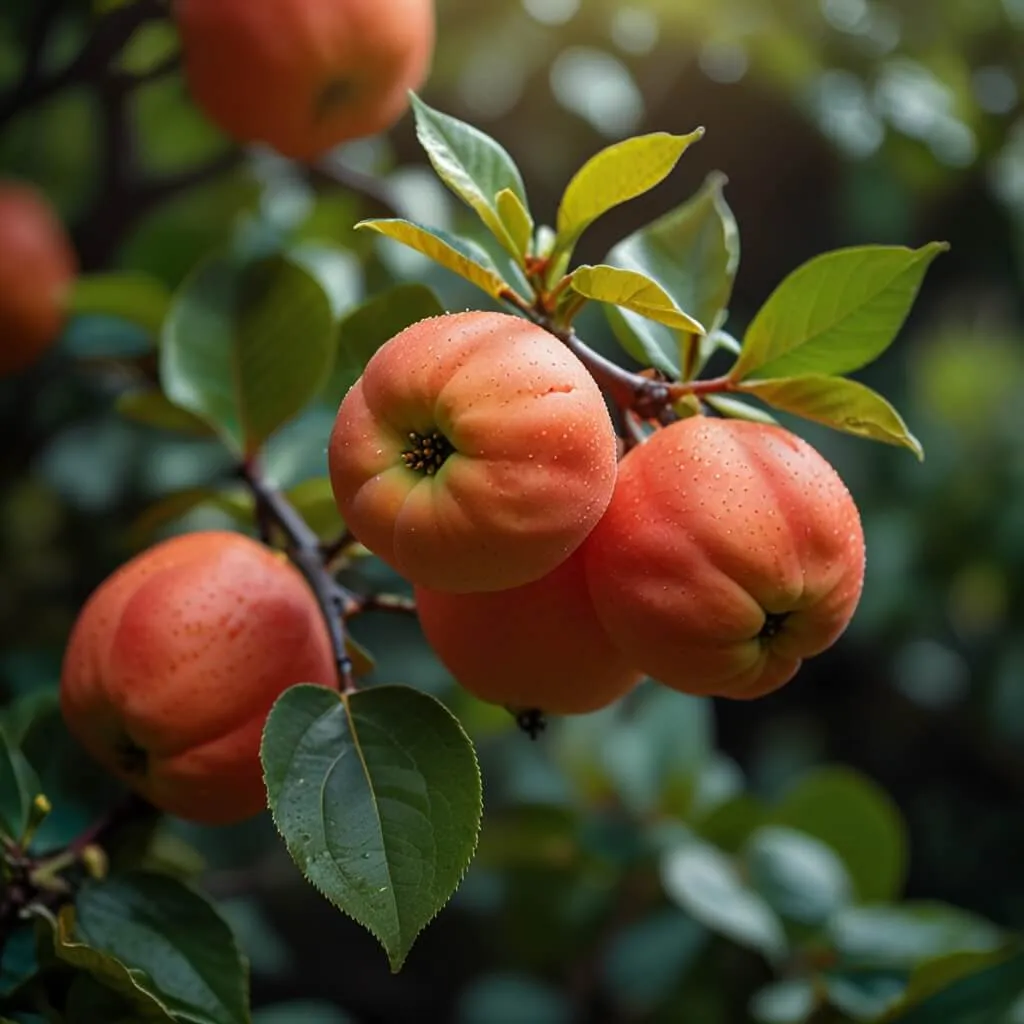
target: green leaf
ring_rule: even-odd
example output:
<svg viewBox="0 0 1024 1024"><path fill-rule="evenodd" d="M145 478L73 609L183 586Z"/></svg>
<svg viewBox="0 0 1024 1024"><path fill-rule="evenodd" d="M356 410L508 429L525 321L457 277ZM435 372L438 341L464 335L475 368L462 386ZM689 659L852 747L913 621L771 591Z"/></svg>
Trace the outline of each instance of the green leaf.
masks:
<svg viewBox="0 0 1024 1024"><path fill-rule="evenodd" d="M456 1010L450 1020L455 1024L573 1024L575 1017L567 994L544 980L523 972L504 971L478 975L463 988L459 996Z"/></svg>
<svg viewBox="0 0 1024 1024"><path fill-rule="evenodd" d="M656 369L672 379L679 380L682 375L682 354L683 338L680 333L644 317L626 308L605 304L603 308L607 319L617 340L625 351L641 365Z"/></svg>
<svg viewBox="0 0 1024 1024"><path fill-rule="evenodd" d="M449 188L474 210L495 236L513 255L517 255L517 247L504 223L498 207L497 195L508 189L526 209L527 205L525 190L519 170L509 154L499 143L475 127L430 107L413 94L411 98L418 138L436 172Z"/></svg>
<svg viewBox="0 0 1024 1024"><path fill-rule="evenodd" d="M674 301L657 282L637 271L625 270L606 265L582 265L573 272L570 282L573 290L585 297L625 308L677 330L700 334L704 334L704 327L698 322L677 307Z"/></svg>
<svg viewBox="0 0 1024 1024"><path fill-rule="evenodd" d="M496 195L496 204L499 215L515 248L514 253L522 263L529 251L533 240L534 224L532 217L521 199L511 189L505 188Z"/></svg>
<svg viewBox="0 0 1024 1024"><path fill-rule="evenodd" d="M25 984L35 977L39 970L39 961L36 938L33 924L29 921L4 926L8 929L0 963L0 1004Z"/></svg>
<svg viewBox="0 0 1024 1024"><path fill-rule="evenodd" d="M640 817L661 810L684 816L692 810L701 775L713 754L714 730L710 701L677 693L651 683L644 683L626 700L589 715L567 717L557 724L555 752L563 772L590 800L598 801L611 794Z"/></svg>
<svg viewBox="0 0 1024 1024"><path fill-rule="evenodd" d="M830 1004L855 1020L877 1022L880 1016L899 1002L907 984L906 972L896 970L876 970L833 970L824 974L824 987Z"/></svg>
<svg viewBox="0 0 1024 1024"><path fill-rule="evenodd" d="M215 435L214 429L206 421L187 410L171 402L163 392L158 389L142 388L121 393L114 405L119 414L129 420L146 426L197 437L207 437Z"/></svg>
<svg viewBox="0 0 1024 1024"><path fill-rule="evenodd" d="M522 867L563 867L573 865L580 857L579 818L569 809L551 804L534 804L518 803L486 817L481 831L475 863L486 868L508 869Z"/></svg>
<svg viewBox="0 0 1024 1024"><path fill-rule="evenodd" d="M617 1002L638 1016L652 1011L672 994L706 945L708 935L705 929L689 916L674 908L663 908L637 922L617 931L612 938L604 958L603 974Z"/></svg>
<svg viewBox="0 0 1024 1024"><path fill-rule="evenodd" d="M240 526L251 527L255 521L253 500L251 494L242 488L217 490L205 487L198 487L170 493L148 506L135 520L129 528L126 540L129 548L140 548L150 543L155 532L167 525L180 519L197 508L204 506L214 507L233 517Z"/></svg>
<svg viewBox="0 0 1024 1024"><path fill-rule="evenodd" d="M569 252L580 236L596 219L616 206L649 191L666 178L688 147L703 136L704 130L699 128L687 135L677 136L661 132L627 139L605 148L586 161L569 182L561 199L556 220L557 236L555 252Z"/></svg>
<svg viewBox="0 0 1024 1024"><path fill-rule="evenodd" d="M897 1021L901 1024L990 1024L1003 1021L1012 1009L1017 1006L1024 988L1024 953L1018 952L1010 958L955 980L947 987L924 999L905 1012L901 1009L883 1019L887 1022Z"/></svg>
<svg viewBox="0 0 1024 1024"><path fill-rule="evenodd" d="M849 903L852 893L852 884L844 863L829 846L815 838L797 830L776 826L768 826L757 830L749 839L743 852L749 882L783 918L808 925L821 925L836 911Z"/></svg>
<svg viewBox="0 0 1024 1024"><path fill-rule="evenodd" d="M702 771L713 755L714 729L711 704L705 699L675 692L650 684L639 690L613 727L609 739L598 752L605 770L623 801L641 814L667 809L681 816L686 815L692 807Z"/></svg>
<svg viewBox="0 0 1024 1024"><path fill-rule="evenodd" d="M140 1024L140 1020L132 1001L104 985L90 974L78 971L71 979L64 1007L64 1024ZM157 1008L153 1019L161 1021L172 1020L163 1009Z"/></svg>
<svg viewBox="0 0 1024 1024"><path fill-rule="evenodd" d="M739 236L736 222L722 194L726 180L724 175L716 173L709 176L701 190L692 198L615 245L608 254L605 261L620 268L641 272L658 283L673 300L677 308L685 310L709 329L725 315L739 261Z"/></svg>
<svg viewBox="0 0 1024 1024"><path fill-rule="evenodd" d="M385 948L393 971L399 970L420 931L450 898L473 856L481 815L481 783L473 746L457 721L435 698L403 686L378 686L348 696L309 684L290 688L276 703L266 723L261 751L271 811L291 855L310 882L332 902L373 933Z"/></svg>
<svg viewBox="0 0 1024 1024"><path fill-rule="evenodd" d="M16 841L20 840L26 827L34 798L42 792L39 780L28 761L21 752L9 739L5 732L0 731L0 831L10 839Z"/></svg>
<svg viewBox="0 0 1024 1024"><path fill-rule="evenodd" d="M312 1000L298 1000L285 1003L279 1003L256 1010L253 1018L254 1024L355 1024L354 1019L332 1003Z"/></svg>
<svg viewBox="0 0 1024 1024"><path fill-rule="evenodd" d="M168 398L213 425L231 448L241 455L252 455L277 429L302 410L320 388L333 360L334 320L330 299L318 282L307 270L285 257L277 255L246 264L217 255L200 265L177 292L164 329L161 357L161 379Z"/></svg>
<svg viewBox="0 0 1024 1024"><path fill-rule="evenodd" d="M65 845L103 815L124 796L124 787L89 755L69 731L58 704L55 700L48 708L37 715L26 729L22 744L24 757L38 774L39 790L47 795L53 808L35 832L32 850L51 850Z"/></svg>
<svg viewBox="0 0 1024 1024"><path fill-rule="evenodd" d="M328 477L314 477L300 482L286 492L286 497L317 535L323 539L332 538L340 534L345 526L339 512Z"/></svg>
<svg viewBox="0 0 1024 1024"><path fill-rule="evenodd" d="M61 910L52 930L53 951L58 959L82 972L86 972L98 982L124 1000L132 1009L139 1024L180 1024L157 990L154 982L141 971L130 969L116 957L93 947L75 934L76 915L73 907L65 906Z"/></svg>
<svg viewBox="0 0 1024 1024"><path fill-rule="evenodd" d="M439 229L425 227L401 219L359 221L355 229L369 229L402 243L424 254L440 265L466 279L493 297L498 299L509 287L498 273L486 251L468 239L455 237Z"/></svg>
<svg viewBox="0 0 1024 1024"><path fill-rule="evenodd" d="M69 321L58 342L60 349L73 360L85 362L116 360L134 361L150 358L154 350L154 339L146 330L121 318L103 315L82 314Z"/></svg>
<svg viewBox="0 0 1024 1024"><path fill-rule="evenodd" d="M776 914L762 897L745 885L732 861L715 847L698 840L688 840L668 851L661 861L661 877L663 886L669 898L706 927L740 945L758 951L772 962L784 956L787 946L782 924Z"/></svg>
<svg viewBox="0 0 1024 1024"><path fill-rule="evenodd" d="M772 424L777 425L778 420L766 411L742 401L721 395L707 395L702 398L709 406L724 417L740 419L758 423Z"/></svg>
<svg viewBox="0 0 1024 1024"><path fill-rule="evenodd" d="M887 400L863 384L846 378L816 375L780 379L745 381L740 387L744 393L752 394L776 408L854 435L909 449L921 460L924 456L922 446Z"/></svg>
<svg viewBox="0 0 1024 1024"><path fill-rule="evenodd" d="M140 271L101 273L81 276L75 280L69 300L69 309L72 314L102 315L120 318L140 326L155 338L159 337L162 325L171 305L171 293L161 281Z"/></svg>
<svg viewBox="0 0 1024 1024"><path fill-rule="evenodd" d="M319 283L330 300L334 316L338 318L359 300L362 294L363 278L360 261L356 255L348 250L311 241L306 241L291 247L287 254L290 259L308 271Z"/></svg>
<svg viewBox="0 0 1024 1024"><path fill-rule="evenodd" d="M816 1010L818 1003L818 997L812 983L805 979L791 979L777 982L760 989L755 993L750 1002L750 1011L752 1018L761 1024L804 1024Z"/></svg>
<svg viewBox="0 0 1024 1024"><path fill-rule="evenodd" d="M973 914L939 902L906 902L898 904L871 904L844 908L829 923L829 937L835 949L846 963L863 966L888 967L912 967L932 958L962 952L983 953L998 949L1005 941L1005 935L991 923Z"/></svg>
<svg viewBox="0 0 1024 1024"><path fill-rule="evenodd" d="M916 966L911 973L908 983L900 1000L889 1015L885 1017L885 1021L901 1020L908 1009L926 1001L959 981L1012 959L1017 952L1016 946L1011 944L988 952L963 952L932 958Z"/></svg>
<svg viewBox="0 0 1024 1024"><path fill-rule="evenodd" d="M68 943L82 966L125 996L133 989L153 996L177 1021L216 1024L243 1024L249 1020L247 969L230 928L208 901L185 883L163 875L138 871L112 876L101 882L86 882L76 899L73 938L64 928L58 932L58 955L72 963ZM109 983L118 963L128 969L117 985ZM98 955L103 961L97 970L82 961Z"/></svg>
<svg viewBox="0 0 1024 1024"><path fill-rule="evenodd" d="M886 791L863 775L843 767L826 767L810 773L788 790L771 814L771 823L801 830L823 841L839 854L851 876L859 899L863 901L889 900L898 897L904 884L908 860L908 842L906 828L898 808Z"/></svg>
<svg viewBox="0 0 1024 1024"><path fill-rule="evenodd" d="M846 374L876 359L892 342L910 310L930 262L949 245L934 242L916 250L899 247L868 246L837 250L814 258L787 276L769 297L748 328L733 374L738 380L755 373L760 377L788 377L807 374Z"/></svg>
<svg viewBox="0 0 1024 1024"><path fill-rule="evenodd" d="M378 293L352 310L341 320L338 330L338 346L334 368L323 390L323 399L333 406L339 405L347 392L360 376L369 360L381 346L410 325L426 318L443 314L445 309L433 291L420 283L403 283Z"/></svg>

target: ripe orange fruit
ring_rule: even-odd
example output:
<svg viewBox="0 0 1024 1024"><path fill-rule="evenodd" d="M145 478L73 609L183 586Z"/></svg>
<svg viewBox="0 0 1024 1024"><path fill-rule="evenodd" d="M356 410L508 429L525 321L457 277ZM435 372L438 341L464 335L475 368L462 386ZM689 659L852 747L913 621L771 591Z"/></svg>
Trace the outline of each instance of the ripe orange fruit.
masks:
<svg viewBox="0 0 1024 1024"><path fill-rule="evenodd" d="M343 518L359 541L415 584L457 592L497 590L526 584L550 572L579 546L608 506L616 474L616 438L601 392L581 362L554 336L521 318L493 312L470 312L432 317L405 329L376 352L341 404L329 444L329 466L334 494Z"/></svg>
<svg viewBox="0 0 1024 1024"><path fill-rule="evenodd" d="M780 427L695 416L662 429L622 459L613 502L583 547L588 583L599 618L623 655L659 682L688 693L745 698L761 696L789 682L803 660L828 648L845 629L858 603L864 574L864 541L857 507L836 472L810 445Z"/></svg>
<svg viewBox="0 0 1024 1024"><path fill-rule="evenodd" d="M15 373L34 363L57 338L63 325L65 296L77 272L77 261L64 229L47 199L32 186L12 181L0 182L0 376Z"/></svg>
<svg viewBox="0 0 1024 1024"><path fill-rule="evenodd" d="M389 128L408 108L408 90L420 87L428 72L434 45L433 0L177 0L176 16L182 43L186 80L197 105L226 133L242 143L264 142L290 158L308 160L347 140L372 135Z"/></svg>
<svg viewBox="0 0 1024 1024"><path fill-rule="evenodd" d="M274 701L291 684L338 685L329 638L314 596L297 570L258 542L233 532L209 531L177 536L144 551L111 575L88 599L73 629L63 662L60 703L69 728L100 763L160 808L183 818L210 824L225 824L251 817L267 806L259 755L263 724Z"/></svg>
<svg viewBox="0 0 1024 1024"><path fill-rule="evenodd" d="M484 593L457 594L416 587L415 594L418 613L425 636L439 658L464 688L482 700L507 707L512 711L537 710L558 714L586 713L607 705L631 690L641 675L617 652L596 616L587 587L582 559L578 551L541 579L516 588Z"/></svg>

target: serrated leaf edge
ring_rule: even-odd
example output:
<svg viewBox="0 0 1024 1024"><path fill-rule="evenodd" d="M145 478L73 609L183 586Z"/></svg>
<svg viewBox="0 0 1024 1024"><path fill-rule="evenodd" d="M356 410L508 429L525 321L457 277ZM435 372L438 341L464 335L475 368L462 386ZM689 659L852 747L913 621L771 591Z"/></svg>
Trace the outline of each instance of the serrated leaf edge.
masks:
<svg viewBox="0 0 1024 1024"><path fill-rule="evenodd" d="M394 957L380 934L371 924L361 921L339 903L302 869L299 858L294 855L292 845L279 824L276 814L268 799L268 806L275 828L281 836L293 861L300 869L307 882L333 906L356 924L365 929L377 940L388 958L392 973L398 973L404 963L416 940L447 904L465 877L474 858L479 844L480 829L479 824L474 833L472 846L457 879L456 885L449 897L426 918L409 941L407 948L400 958ZM482 818L483 807L482 790L482 775L475 746L459 720L442 702L432 695L419 690L414 692L435 702L453 721L469 747L478 782L477 818L479 823ZM356 733L351 727L351 714L345 694L335 693L344 708L354 738ZM287 693L300 688L321 691L323 687L312 684L297 684L284 692ZM264 760L262 756L263 741L261 738L261 765L265 790L269 790ZM396 684L380 684L373 689L414 689ZM366 773L365 762L357 741L360 760ZM267 718L268 724L273 713L273 707ZM263 734L265 738L267 725L265 723ZM317 722L324 716L318 716Z"/></svg>

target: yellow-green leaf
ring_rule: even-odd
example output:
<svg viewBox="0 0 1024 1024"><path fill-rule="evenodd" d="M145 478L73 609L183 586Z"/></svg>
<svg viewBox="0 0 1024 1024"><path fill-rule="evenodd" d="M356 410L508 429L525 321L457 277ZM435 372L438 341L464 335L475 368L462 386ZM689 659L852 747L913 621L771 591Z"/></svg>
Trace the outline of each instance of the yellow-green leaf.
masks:
<svg viewBox="0 0 1024 1024"><path fill-rule="evenodd" d="M606 265L582 265L573 272L571 284L574 291L587 298L619 306L676 329L699 334L705 334L704 326L678 308L674 301L658 283L638 271L626 270Z"/></svg>
<svg viewBox="0 0 1024 1024"><path fill-rule="evenodd" d="M892 342L910 310L927 269L938 254L949 248L946 243L933 242L916 250L893 246L865 246L836 250L811 259L786 277L764 303L746 332L733 375L740 378L755 374L760 378L788 378L810 374L845 374L865 366L880 355Z"/></svg>
<svg viewBox="0 0 1024 1024"><path fill-rule="evenodd" d="M777 424L777 420L768 412L739 400L720 395L706 395L703 401L723 417L728 418L740 419L758 423Z"/></svg>
<svg viewBox="0 0 1024 1024"><path fill-rule="evenodd" d="M569 182L562 197L557 214L557 235L556 250L569 251L586 228L607 211L652 189L667 177L687 148L703 136L703 127L681 137L660 132L624 140L606 148L587 161Z"/></svg>
<svg viewBox="0 0 1024 1024"><path fill-rule="evenodd" d="M510 189L504 188L496 195L496 202L499 215L515 248L514 254L521 262L529 251L533 235L534 225L531 215L517 194Z"/></svg>
<svg viewBox="0 0 1024 1024"><path fill-rule="evenodd" d="M442 266L476 285L494 298L499 297L508 287L496 270L489 266L490 260L484 250L465 239L459 239L437 229L424 227L402 219L365 220L356 225L357 229L368 229L402 243L424 254Z"/></svg>
<svg viewBox="0 0 1024 1024"><path fill-rule="evenodd" d="M515 255L515 246L497 206L497 195L506 190L513 192L526 207L526 196L520 172L509 154L498 142L474 126L432 108L413 94L411 101L418 139L438 175L450 189L472 208L503 246Z"/></svg>
<svg viewBox="0 0 1024 1024"><path fill-rule="evenodd" d="M864 385L846 378L821 375L808 375L789 378L744 381L739 390L756 396L775 408L815 421L844 432L907 448L923 460L923 449L894 408L880 395Z"/></svg>

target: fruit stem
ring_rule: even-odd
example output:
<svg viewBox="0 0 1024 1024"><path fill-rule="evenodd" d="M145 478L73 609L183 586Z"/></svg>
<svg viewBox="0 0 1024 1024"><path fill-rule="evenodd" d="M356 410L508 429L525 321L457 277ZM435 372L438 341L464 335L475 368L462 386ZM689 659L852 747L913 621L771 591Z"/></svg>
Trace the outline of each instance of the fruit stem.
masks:
<svg viewBox="0 0 1024 1024"><path fill-rule="evenodd" d="M507 288L499 297L530 320L558 338L582 361L605 394L622 410L632 410L642 419L666 423L675 418L671 406L686 396L712 394L735 390L735 382L728 376L696 381L669 382L630 371L592 349L579 337L571 326L562 324L547 309L551 295L541 295L535 304L530 304L512 290Z"/></svg>
<svg viewBox="0 0 1024 1024"><path fill-rule="evenodd" d="M287 555L307 580L321 610L329 635L340 688L343 693L350 694L357 691L352 661L347 651L345 618L363 606L363 600L336 581L328 569L320 539L297 510L282 493L264 478L252 459L242 465L240 472L253 493L259 515L272 521L287 537Z"/></svg>

